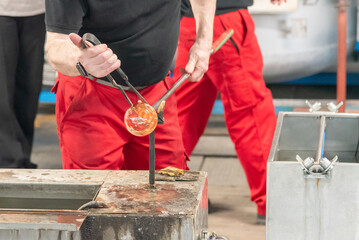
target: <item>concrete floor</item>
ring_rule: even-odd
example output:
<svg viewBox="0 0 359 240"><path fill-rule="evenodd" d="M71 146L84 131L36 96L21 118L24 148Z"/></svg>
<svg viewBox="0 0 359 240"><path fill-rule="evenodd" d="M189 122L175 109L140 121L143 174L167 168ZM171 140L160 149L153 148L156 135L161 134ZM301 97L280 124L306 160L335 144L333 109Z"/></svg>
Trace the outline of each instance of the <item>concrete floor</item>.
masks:
<svg viewBox="0 0 359 240"><path fill-rule="evenodd" d="M189 164L191 170L200 170L207 171L209 175L209 197L214 210L209 216L209 231L226 236L232 240L265 240L265 226L256 225L256 205L250 201L248 186L242 169L235 155L233 145L228 136L224 124L222 115L212 116L209 126L196 148ZM32 156L32 161L38 164L38 168L49 169L58 169L62 167L60 150L59 149L53 105L41 104L38 113L35 124L36 128L35 133L34 146Z"/></svg>

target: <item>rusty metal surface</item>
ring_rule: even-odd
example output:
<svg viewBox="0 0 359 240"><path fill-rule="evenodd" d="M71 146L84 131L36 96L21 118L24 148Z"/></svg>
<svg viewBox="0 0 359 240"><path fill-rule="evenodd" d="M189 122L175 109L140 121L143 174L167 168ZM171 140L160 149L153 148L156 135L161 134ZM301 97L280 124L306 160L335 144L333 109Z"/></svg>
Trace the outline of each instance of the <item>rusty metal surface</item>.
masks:
<svg viewBox="0 0 359 240"><path fill-rule="evenodd" d="M147 182L148 180L148 171L135 172L131 171L122 171L120 172L112 172L107 177L107 181L102 186L96 200L106 203L110 207L110 211L114 213L135 213L157 215L180 214L193 214L195 210L194 207L198 205L201 199L198 195L203 185L189 181L167 182L162 181L156 183L154 188L151 188ZM205 181L203 173L197 173L198 177L198 181Z"/></svg>
<svg viewBox="0 0 359 240"><path fill-rule="evenodd" d="M148 178L148 171L137 172L131 171L122 171L109 174L97 198L98 201L103 201L111 207L108 209L90 210L89 214L81 228L81 234L84 239L100 239L104 240L121 239L131 239L184 240L195 240L200 239L200 234L202 230L207 229L208 219L207 174L203 172L191 172L190 176L197 176L196 181L156 182L155 188L150 188L147 182Z"/></svg>

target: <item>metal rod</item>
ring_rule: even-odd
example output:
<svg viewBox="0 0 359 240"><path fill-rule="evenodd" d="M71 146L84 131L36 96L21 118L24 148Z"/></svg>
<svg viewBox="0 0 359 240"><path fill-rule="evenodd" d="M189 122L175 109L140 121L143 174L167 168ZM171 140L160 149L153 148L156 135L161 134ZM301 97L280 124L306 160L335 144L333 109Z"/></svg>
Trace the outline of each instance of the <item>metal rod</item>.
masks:
<svg viewBox="0 0 359 240"><path fill-rule="evenodd" d="M133 104L126 93L125 92L121 85L117 84L116 82L110 74L106 76L109 81L117 88L119 89L124 96L125 98L129 103L132 108Z"/></svg>
<svg viewBox="0 0 359 240"><path fill-rule="evenodd" d="M153 104L153 108L156 110L158 110L158 108L162 102L163 101L164 101L177 90L177 88L191 75L187 73L185 73L185 74L181 76L181 78L177 81L175 83L158 101Z"/></svg>
<svg viewBox="0 0 359 240"><path fill-rule="evenodd" d="M155 183L155 131L153 131L153 132L149 134L149 184L153 187Z"/></svg>
<svg viewBox="0 0 359 240"><path fill-rule="evenodd" d="M128 81L128 77L120 67L115 70L119 73L119 74L121 77L122 78L126 81Z"/></svg>
<svg viewBox="0 0 359 240"><path fill-rule="evenodd" d="M129 78L128 77L120 67L116 69L116 70L123 79L130 89L145 103L148 104L148 103L145 98L141 95L133 85L129 82ZM118 85L116 82L115 83Z"/></svg>
<svg viewBox="0 0 359 240"><path fill-rule="evenodd" d="M124 79L126 84L130 87L133 92L135 92L136 95L145 103L149 105L149 104L146 100L137 90L129 81ZM117 68L116 70L118 70Z"/></svg>
<svg viewBox="0 0 359 240"><path fill-rule="evenodd" d="M346 36L347 14L347 4L345 0L338 0L339 4L338 9L338 46L337 69L337 103L343 102L343 106L339 108L339 112L345 112L345 108L346 106L345 102L346 98L346 47Z"/></svg>
<svg viewBox="0 0 359 240"><path fill-rule="evenodd" d="M324 148L325 129L326 127L326 116L321 116L320 127L319 137L318 142L318 146L316 154L316 162L318 163L322 156Z"/></svg>

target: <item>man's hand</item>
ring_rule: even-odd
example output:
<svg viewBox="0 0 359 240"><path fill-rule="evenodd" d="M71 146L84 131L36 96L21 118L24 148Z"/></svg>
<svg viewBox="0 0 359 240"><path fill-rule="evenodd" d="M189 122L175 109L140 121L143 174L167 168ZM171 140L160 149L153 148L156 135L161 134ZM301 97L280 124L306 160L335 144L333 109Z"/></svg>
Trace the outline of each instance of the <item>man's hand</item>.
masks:
<svg viewBox="0 0 359 240"><path fill-rule="evenodd" d="M203 76L208 69L209 58L210 54L210 49L207 48L195 42L191 48L189 53L188 62L185 68L185 71L190 74L191 74L189 78L187 80L191 82L193 82L200 81Z"/></svg>
<svg viewBox="0 0 359 240"><path fill-rule="evenodd" d="M210 50L212 44L213 34L213 23L214 15L216 7L216 0L190 0L191 5L194 16L196 23L196 40L191 48L189 53L188 62L185 68L186 72L191 74L188 80L192 82L201 80L204 74L208 69Z"/></svg>
<svg viewBox="0 0 359 240"><path fill-rule="evenodd" d="M279 7L281 4L281 3L286 2L288 1L286 0L271 0L271 3L274 4L278 4Z"/></svg>
<svg viewBox="0 0 359 240"><path fill-rule="evenodd" d="M104 77L109 74L113 71L121 66L121 62L118 58L112 51L112 50L108 48L106 44L103 44L95 46L90 46L84 49L81 43L82 39L78 34L70 33L69 37L73 44L77 46L80 50L80 54L77 60L82 64L86 71L97 78Z"/></svg>

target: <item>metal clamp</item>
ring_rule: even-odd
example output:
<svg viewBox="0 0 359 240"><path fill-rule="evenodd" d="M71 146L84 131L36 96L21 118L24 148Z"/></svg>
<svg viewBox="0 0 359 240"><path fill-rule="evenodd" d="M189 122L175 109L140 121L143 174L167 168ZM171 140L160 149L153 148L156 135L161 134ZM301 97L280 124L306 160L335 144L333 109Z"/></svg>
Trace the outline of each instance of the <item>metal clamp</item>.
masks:
<svg viewBox="0 0 359 240"><path fill-rule="evenodd" d="M231 240L227 237L222 235L218 235L214 232L210 233L210 232L204 230L203 232L202 230L201 236L201 240Z"/></svg>
<svg viewBox="0 0 359 240"><path fill-rule="evenodd" d="M310 174L309 168L310 169L314 164L314 159L310 157L308 157L304 160L303 161L299 155L296 155L296 160L300 163L303 170L306 174Z"/></svg>
<svg viewBox="0 0 359 240"><path fill-rule="evenodd" d="M320 102L316 102L313 104L311 104L307 99L305 102L309 108L309 111L312 112L316 112L320 110L321 108L321 104Z"/></svg>
<svg viewBox="0 0 359 240"><path fill-rule="evenodd" d="M296 159L301 165L305 177L320 178L328 177L327 176L329 172L333 167L333 165L338 159L337 155L330 161L325 157L323 157L324 151L325 140L326 120L326 116L322 115L320 119L320 126L318 142L317 150L316 154L316 158L315 161L312 157L308 157L304 160L298 155L296 155Z"/></svg>
<svg viewBox="0 0 359 240"><path fill-rule="evenodd" d="M307 99L305 102L309 108L309 111L312 112L316 112L320 110L321 108L321 104L320 102L316 102L312 105Z"/></svg>
<svg viewBox="0 0 359 240"><path fill-rule="evenodd" d="M328 110L334 113L337 113L339 108L343 105L343 102L341 102L338 104L337 105L332 102L328 103L327 102L327 106Z"/></svg>
<svg viewBox="0 0 359 240"><path fill-rule="evenodd" d="M323 158L320 160L320 164L324 169L324 170L322 174L326 174L328 172L333 168L333 164L338 160L338 156L336 155L330 162L327 158Z"/></svg>
<svg viewBox="0 0 359 240"><path fill-rule="evenodd" d="M306 105L309 107L309 111L312 112L316 112L320 110L322 106L323 105L319 102L314 102L316 103L312 104L307 100L305 100ZM339 108L343 105L343 102L340 102L340 103L336 105L335 103L331 102L330 102L325 105L327 105L326 107L330 112L337 113Z"/></svg>
<svg viewBox="0 0 359 240"><path fill-rule="evenodd" d="M308 157L304 160L298 155L296 155L296 159L300 164L303 170L304 177L309 178L323 178L328 177L328 173L333 169L333 164L338 160L338 156L335 156L331 161L324 157L320 159L319 158L319 162L315 162L313 158L309 157Z"/></svg>

